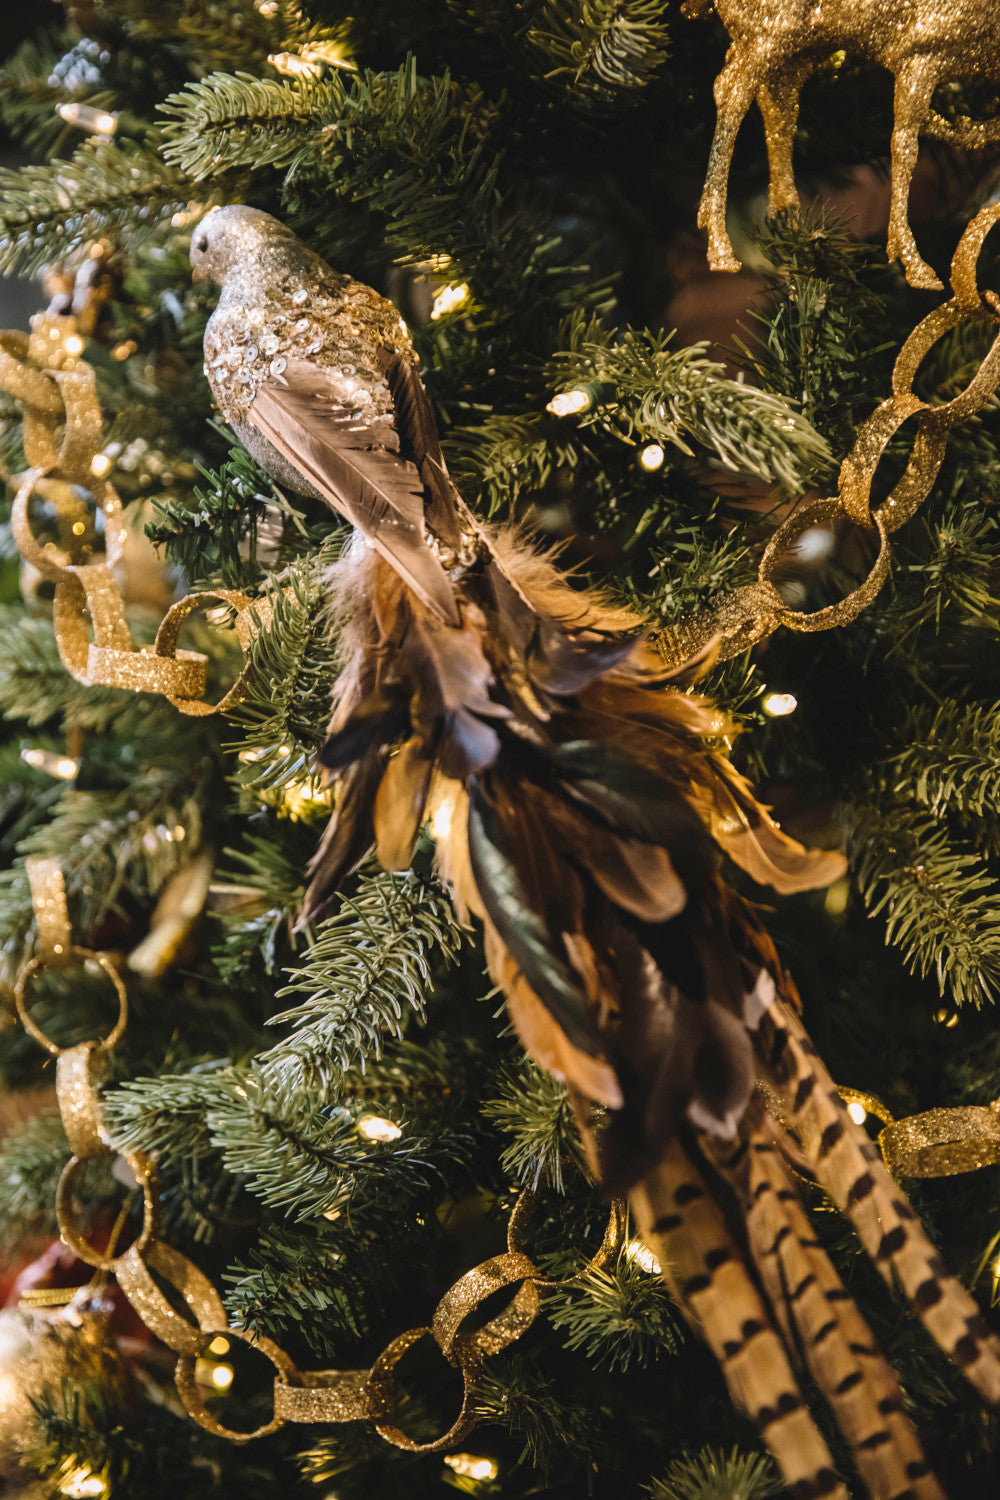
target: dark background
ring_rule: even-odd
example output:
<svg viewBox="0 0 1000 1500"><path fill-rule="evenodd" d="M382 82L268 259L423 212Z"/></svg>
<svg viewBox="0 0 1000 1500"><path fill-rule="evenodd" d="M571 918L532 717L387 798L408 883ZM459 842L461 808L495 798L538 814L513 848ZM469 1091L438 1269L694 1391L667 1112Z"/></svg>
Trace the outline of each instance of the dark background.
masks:
<svg viewBox="0 0 1000 1500"><path fill-rule="evenodd" d="M4 61L26 37L34 32L63 22L63 7L54 0L0 0L0 62ZM36 281L0 276L0 328L16 327L27 329L29 316L39 306L41 294ZM14 143L0 122L0 168L21 167L31 159Z"/></svg>

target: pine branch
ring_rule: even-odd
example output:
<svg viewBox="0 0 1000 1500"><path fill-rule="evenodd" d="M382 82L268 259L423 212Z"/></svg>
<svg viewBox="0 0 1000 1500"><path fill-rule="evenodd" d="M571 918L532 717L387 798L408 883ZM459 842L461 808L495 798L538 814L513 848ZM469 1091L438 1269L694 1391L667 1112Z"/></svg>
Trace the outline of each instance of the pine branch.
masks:
<svg viewBox="0 0 1000 1500"><path fill-rule="evenodd" d="M959 702L946 702L938 707L926 706L913 712L903 735L905 747L890 763L888 777L895 795L912 799L938 816L950 811L974 818L994 818L1000 805L1000 703L965 705Z"/></svg>
<svg viewBox="0 0 1000 1500"><path fill-rule="evenodd" d="M564 1348L583 1352L589 1363L602 1370L624 1372L634 1368L647 1368L665 1353L676 1354L683 1340L661 1277L646 1270L625 1252L620 1255L614 1266L587 1270L575 1284L565 1286L546 1296L545 1311L552 1325L564 1333Z"/></svg>
<svg viewBox="0 0 1000 1500"><path fill-rule="evenodd" d="M813 214L783 216L766 222L758 237L762 253L776 269L769 281L770 300L766 313L751 312L757 337L748 342L736 341L744 360L766 390L795 404L840 460L852 446L859 423L883 397L896 340L880 288L886 285L886 269L880 251L853 238L845 227Z"/></svg>
<svg viewBox="0 0 1000 1500"><path fill-rule="evenodd" d="M496 1424L524 1442L517 1462L535 1470L546 1480L556 1472L585 1475L614 1460L614 1449L600 1428L590 1404L568 1402L549 1377L523 1360L509 1356L491 1361L478 1378L476 1389L476 1412L479 1422Z"/></svg>
<svg viewBox="0 0 1000 1500"><path fill-rule="evenodd" d="M662 1479L655 1480L644 1492L653 1500L767 1500L783 1492L783 1487L774 1470L770 1459L762 1454L744 1454L734 1447L727 1455L723 1450L707 1447L696 1454L673 1462Z"/></svg>
<svg viewBox="0 0 1000 1500"><path fill-rule="evenodd" d="M279 998L304 997L299 1004L274 1018L272 1024L294 1023L294 1032L260 1057L262 1065L282 1072L291 1085L312 1091L329 1087L348 1067L363 1067L366 1057L380 1057L385 1036L401 1036L409 1016L424 1017L433 959L454 962L463 938L445 894L412 871L402 875L380 874L363 876L355 896L344 899L336 912L319 923L315 938L291 973L291 982L278 992Z"/></svg>
<svg viewBox="0 0 1000 1500"><path fill-rule="evenodd" d="M60 1115L57 1111L49 1111L31 1118L19 1129L7 1135L0 1147L0 1247L6 1255L11 1255L25 1242L35 1237L52 1235L58 1232L54 1206L55 1190L60 1176L71 1155Z"/></svg>
<svg viewBox="0 0 1000 1500"><path fill-rule="evenodd" d="M581 4L566 5L563 0L547 0L535 14L524 40L533 71L549 84L555 84L562 105L578 112L597 107L601 112L630 103L660 70L667 55L668 27L660 0L586 0Z"/></svg>
<svg viewBox="0 0 1000 1500"><path fill-rule="evenodd" d="M947 828L931 815L897 806L885 808L869 805L858 810L850 850L858 887L870 912L885 914L887 942L899 947L909 972L935 976L941 995L947 987L957 1005L991 1003L1000 996L1000 911L997 904L997 883L977 853L953 843Z"/></svg>
<svg viewBox="0 0 1000 1500"><path fill-rule="evenodd" d="M731 471L778 482L795 494L832 470L829 445L791 401L725 377L724 366L705 357L705 343L670 351L670 336L629 329L613 344L595 321L578 314L566 330L569 347L551 359L547 373L555 390L594 389L594 407L580 418L582 426L602 424L628 442L659 441L693 458L696 446Z"/></svg>
<svg viewBox="0 0 1000 1500"><path fill-rule="evenodd" d="M579 270L559 262L560 241L547 236L544 212L525 201L523 184L510 193L500 184L505 159L493 131L495 110L478 88L462 89L447 76L420 78L412 59L394 72L327 76L282 83L217 73L169 98L161 107L169 116L166 158L200 181L220 170L268 164L286 170L286 189L296 193L300 184L363 206L385 218L385 242L400 264L413 265L449 255L453 275L469 282L478 301L499 328L529 309L534 323L545 304L565 307L607 298L605 284L580 287Z"/></svg>
<svg viewBox="0 0 1000 1500"><path fill-rule="evenodd" d="M239 744L243 761L237 774L238 784L254 794L275 793L304 781L317 800L320 813L328 806L318 783L315 753L326 734L330 716L330 694L339 669L338 647L325 616L327 597L325 572L338 553L343 535L337 531L317 553L286 570L283 589L271 589L263 602L270 614L270 621L254 634L239 700L228 717L244 734Z"/></svg>
<svg viewBox="0 0 1000 1500"><path fill-rule="evenodd" d="M51 621L30 616L22 607L10 605L0 607L0 712L34 727L56 720L66 725L98 730L107 729L129 701L129 695L117 689L83 687L70 677L60 658Z"/></svg>
<svg viewBox="0 0 1000 1500"><path fill-rule="evenodd" d="M568 1165L577 1170L585 1171L580 1140L564 1085L526 1058L502 1073L496 1081L498 1092L483 1103L482 1112L512 1139L501 1154L501 1165L521 1186L536 1188L545 1181L557 1192L564 1192L564 1168Z"/></svg>
<svg viewBox="0 0 1000 1500"><path fill-rule="evenodd" d="M181 174L169 168L153 148L104 139L84 142L68 160L56 160L46 165L0 170L0 274L31 273L50 262L63 260L70 251L91 239L125 237L131 247L155 234L172 214L187 207L191 187ZM217 189L209 189L206 202L214 201Z"/></svg>

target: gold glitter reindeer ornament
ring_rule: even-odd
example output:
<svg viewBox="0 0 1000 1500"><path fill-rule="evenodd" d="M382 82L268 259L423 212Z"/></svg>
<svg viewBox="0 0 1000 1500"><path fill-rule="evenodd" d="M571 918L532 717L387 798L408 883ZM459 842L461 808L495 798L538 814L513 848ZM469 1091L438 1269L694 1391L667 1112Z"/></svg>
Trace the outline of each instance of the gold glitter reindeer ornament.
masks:
<svg viewBox="0 0 1000 1500"><path fill-rule="evenodd" d="M773 214L799 206L792 168L792 148L802 86L817 66L841 49L886 67L894 76L894 125L891 144L892 189L887 251L890 259L901 259L911 286L938 290L940 281L919 255L907 217L909 191L920 135L932 135L960 148L975 149L1000 140L1000 118L980 124L963 118L951 123L931 108L932 94L941 83L974 79L1000 80L1000 9L995 0L686 0L684 11L692 18L707 15L713 3L733 42L714 88L718 114L698 221L709 237L709 261L714 270L740 269L725 228L729 169L737 133L755 99L764 121L770 173L769 212Z"/></svg>

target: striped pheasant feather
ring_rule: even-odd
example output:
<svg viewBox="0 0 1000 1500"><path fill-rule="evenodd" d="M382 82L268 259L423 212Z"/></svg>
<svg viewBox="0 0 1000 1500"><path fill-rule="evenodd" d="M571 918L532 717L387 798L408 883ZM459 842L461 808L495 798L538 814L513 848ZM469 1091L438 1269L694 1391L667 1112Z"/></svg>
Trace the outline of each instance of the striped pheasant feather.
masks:
<svg viewBox="0 0 1000 1500"><path fill-rule="evenodd" d="M895 1280L938 1344L988 1401L1000 1404L1000 1344L972 1297L948 1271L901 1189L888 1172L875 1146L852 1120L797 1015L776 1007L761 1022L761 1054L765 1075L776 1090L817 1177L838 1207L850 1218L863 1245L890 1288Z"/></svg>

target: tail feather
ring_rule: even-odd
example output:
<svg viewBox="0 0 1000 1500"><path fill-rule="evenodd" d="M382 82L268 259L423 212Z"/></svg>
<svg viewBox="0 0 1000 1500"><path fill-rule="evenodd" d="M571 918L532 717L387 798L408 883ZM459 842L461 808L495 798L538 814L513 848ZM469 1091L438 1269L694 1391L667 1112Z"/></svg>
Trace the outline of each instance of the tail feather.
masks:
<svg viewBox="0 0 1000 1500"><path fill-rule="evenodd" d="M1000 1341L993 1335L974 1300L948 1271L906 1198L885 1167L875 1146L850 1118L838 1092L796 1016L777 1006L763 1021L761 1031L769 1077L778 1092L820 1182L843 1213L851 1218L863 1246L890 1287L896 1277L904 1294L938 1344L987 1400L1000 1404Z"/></svg>
<svg viewBox="0 0 1000 1500"><path fill-rule="evenodd" d="M633 1188L629 1199L645 1240L672 1281L679 1304L714 1353L734 1399L758 1425L796 1500L849 1500L849 1492L834 1470L832 1457L803 1400L780 1337L705 1182L677 1139L664 1150L660 1163Z"/></svg>
<svg viewBox="0 0 1000 1500"><path fill-rule="evenodd" d="M903 1408L903 1394L868 1325L820 1245L774 1140L755 1127L731 1152L723 1167L742 1200L746 1219L748 1247L774 1313L783 1326L789 1348L798 1347L802 1361L826 1399L851 1450L859 1474L877 1500L944 1500L944 1495L928 1465L914 1429ZM717 1142L706 1142L716 1160L724 1154Z"/></svg>

